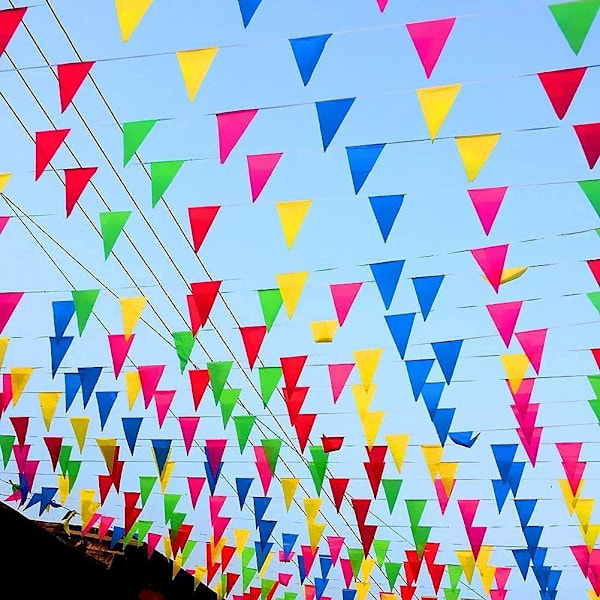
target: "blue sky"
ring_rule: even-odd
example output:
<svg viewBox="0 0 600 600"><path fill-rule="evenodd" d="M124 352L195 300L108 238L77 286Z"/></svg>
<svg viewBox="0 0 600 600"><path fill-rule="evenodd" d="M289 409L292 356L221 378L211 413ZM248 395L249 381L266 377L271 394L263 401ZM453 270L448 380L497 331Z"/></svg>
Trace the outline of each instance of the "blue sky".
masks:
<svg viewBox="0 0 600 600"><path fill-rule="evenodd" d="M570 125L597 121L598 68L589 68L567 116L559 122L534 73L599 63L600 38L596 21L579 56L573 54L545 5L514 0L493 3L451 0L404 3L392 0L382 15L373 0L264 0L247 30L243 29L236 0L155 1L128 43L122 44L112 1L50 2L83 60L98 60L91 73L119 122L161 118L139 151L143 162L188 159L165 196L172 213L187 233L187 206L223 206L199 256L213 278L222 280L223 297L242 326L263 322L256 290L274 287L277 273L310 271L307 285L291 322L282 311L260 352L265 365L277 365L281 356L309 355L300 384L312 387L303 410L319 413L311 441L322 434L347 436L343 452L329 457L332 477L351 477L350 495L371 496L364 472L364 438L349 388L334 407L325 364L351 362L353 350L383 347L373 408L388 411L377 443L390 433L411 433L400 498L431 498L422 523L434 526L431 541L441 541L440 561L456 562L455 550L469 547L455 499L481 498L476 524L489 526L486 542L493 545L492 565L514 566L510 549L525 545L511 500L499 516L489 480L498 476L489 444L519 443L499 355L506 351L484 306L497 301L525 300L516 331L549 327L546 351L532 400L541 404L537 423L545 427L536 469L527 464L518 497L540 499L531 523L546 525L541 544L550 548L546 564L565 570L559 586L573 598L588 589L567 546L582 543L575 517L569 517L556 481L564 476L554 442L585 441L582 459L589 459L584 496L598 493L597 464L592 461L598 441L598 423L587 402L592 394L585 376L597 371L588 349L598 344L598 314L585 295L596 287L584 260L597 257L597 217L575 181L594 178ZM72 107L60 115L57 84L49 68L22 70L29 91L4 55L0 60L0 90L30 132L53 128L32 96L33 92L56 127L72 128L68 141L82 165L100 167L94 181L111 210L134 211L115 251L131 278L112 256L104 262L101 241L80 209L64 219L64 187L50 171L34 182L34 146L5 104L0 103L0 116L5 142L0 148L0 170L14 173L5 194L121 298L138 294L133 279L150 301L143 317L165 337L185 327L187 282L206 280L206 275L163 203L151 209L149 179L135 159L123 169L121 132L89 79L74 101L108 158L104 157ZM465 339L453 381L444 391L441 405L457 407L454 429L483 432L472 452L449 443L443 459L460 461L451 507L442 517L419 445L438 442L423 403L413 401L406 373L384 322L384 307L367 264L400 258L407 261L389 314L419 311L410 277L445 274L444 282L427 322L417 315L406 358L432 358L431 342ZM15 218L0 237L5 250L1 289L28 291L4 334L12 337L4 367L36 366L27 391L14 413L37 416L30 428L32 455L41 460L37 486L55 484L44 444L36 392L61 389L63 376L50 380L48 338L52 333L51 301L69 299L71 286ZM60 373L84 366L106 366L97 389L122 391L103 435L123 438L120 417L128 413L123 376L115 383L103 322L112 334L121 332L119 302L105 289L82 338L75 340ZM464 84L437 140L387 145L360 194L353 193L345 146L424 139L428 135L415 92L417 88L455 83ZM136 490L139 476L156 474L149 452L151 437L174 437L176 467L168 491L187 494L186 476L203 474L203 453L197 446L186 460L175 417L158 430L152 407L141 429L138 451L125 467L123 489ZM234 366L229 383L242 389L241 401L278 436L283 423L294 441L282 399L276 396L266 412L247 379L258 382L257 372L249 372L236 323L220 298L212 312L213 322L244 368ZM232 527L253 527L252 513L240 510L227 480L257 476L251 447L240 457L232 422L223 432L220 414L206 394L197 441L224 436L229 440L220 492L230 496L223 512L233 517ZM172 409L180 416L193 414L187 374L180 375L175 351L144 324L139 325L130 356L136 365L167 364L161 389L178 389ZM457 15L458 19L431 79L427 80L403 24ZM45 1L27 11L25 21L51 65L77 60ZM532 266L524 277L501 288L499 296L484 282L468 249L510 243L507 266ZM313 343L308 321L335 318L329 284L364 281L348 320L331 345ZM389 557L400 562L411 538L406 511L401 503L390 517L381 491L368 520L380 526L377 538L392 540ZM215 112L263 107L225 164L219 165ZM453 136L503 132L499 143L475 182L467 182ZM222 46L194 102L189 102L174 51ZM314 101L351 97L358 98L326 154L322 149ZM310 83L304 88L287 39L333 32ZM489 239L484 235L465 190L502 185L510 187ZM82 471L70 502L77 507L79 488L95 487L105 466L92 438L101 436L93 401L84 412L79 399L78 413L93 416ZM275 202L311 198L313 204L292 250L285 248ZM259 200L252 205L245 156L265 152L285 153ZM368 195L407 194L388 243L383 243L368 201ZM268 517L280 521L274 533L299 532L307 543L305 518L297 507L286 514L279 484L273 481ZM77 289L97 288L99 283L33 226L33 232ZM22 26L7 51L19 68L44 66L42 57ZM283 446L279 477L297 476L313 495L309 471L294 449ZM231 352L210 327L198 336L213 360L231 360ZM194 513L194 540L206 541L207 490ZM80 204L95 223L106 206L90 188ZM322 512L340 534L359 544L325 497ZM61 403L50 434L74 441L67 416ZM156 490L143 514L164 532L160 494ZM537 593L533 576L524 583L515 571L507 586L529 596ZM73 157L62 147L52 164L59 170L76 166ZM113 493L102 511L121 518L123 501ZM337 569L325 594L338 595L343 585ZM202 367L208 358L198 344L191 359ZM163 251L129 195L133 197L169 255ZM354 513L346 502L343 515L353 525ZM1 420L0 433L12 433L8 419ZM385 477L397 476L390 457ZM255 429L250 442L257 445L263 436ZM437 364L428 381L441 380ZM199 550L187 566L204 561ZM531 132L521 130L556 125L554 129ZM482 591L476 574L472 597ZM432 593L428 579L418 593ZM375 569L373 591L383 578ZM521 351L515 339L508 352ZM258 479L250 494L260 495ZM146 414L138 403L133 414Z"/></svg>

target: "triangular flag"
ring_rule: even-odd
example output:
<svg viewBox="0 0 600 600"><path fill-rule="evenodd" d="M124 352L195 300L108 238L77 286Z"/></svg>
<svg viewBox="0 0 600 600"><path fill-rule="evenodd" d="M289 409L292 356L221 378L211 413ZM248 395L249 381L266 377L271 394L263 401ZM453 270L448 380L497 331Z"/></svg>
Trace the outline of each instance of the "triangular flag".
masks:
<svg viewBox="0 0 600 600"><path fill-rule="evenodd" d="M14 34L18 26L21 22L27 10L26 6L21 8L17 8L7 9L0 11L0 55L3 54L7 46Z"/></svg>
<svg viewBox="0 0 600 600"><path fill-rule="evenodd" d="M499 333L507 348L509 347L523 303L523 301L514 301L495 304L485 305Z"/></svg>
<svg viewBox="0 0 600 600"><path fill-rule="evenodd" d="M265 407L271 398L282 376L282 367L259 367L259 375L261 398Z"/></svg>
<svg viewBox="0 0 600 600"><path fill-rule="evenodd" d="M385 306L386 310L390 308L405 262L404 260L397 260L378 263L374 263L369 265Z"/></svg>
<svg viewBox="0 0 600 600"><path fill-rule="evenodd" d="M451 340L453 341L448 341L433 343L431 344L447 384L450 384L463 342L463 340Z"/></svg>
<svg viewBox="0 0 600 600"><path fill-rule="evenodd" d="M121 307L124 332L124 336L126 340L131 336L146 304L148 300L144 297L132 297L130 298L121 298L120 303Z"/></svg>
<svg viewBox="0 0 600 600"><path fill-rule="evenodd" d="M41 409L42 415L47 431L50 431L52 420L60 398L63 392L39 392L38 396Z"/></svg>
<svg viewBox="0 0 600 600"><path fill-rule="evenodd" d="M247 27L254 15L257 9L261 5L262 0L238 0L238 2L241 14L244 27L245 28Z"/></svg>
<svg viewBox="0 0 600 600"><path fill-rule="evenodd" d="M385 143L382 144L376 144L346 147L347 157L350 169L355 194L358 194L386 145Z"/></svg>
<svg viewBox="0 0 600 600"><path fill-rule="evenodd" d="M69 133L71 129L59 129L46 131L36 132L35 139L35 180L38 180L41 175L46 168Z"/></svg>
<svg viewBox="0 0 600 600"><path fill-rule="evenodd" d="M292 319L305 284L309 274L308 272L296 272L276 275L276 279L287 314L289 319Z"/></svg>
<svg viewBox="0 0 600 600"><path fill-rule="evenodd" d="M525 354L509 354L500 356L503 365L508 379L509 385L513 393L517 392L524 378L529 365L529 360Z"/></svg>
<svg viewBox="0 0 600 600"><path fill-rule="evenodd" d="M250 368L252 370L267 332L266 326L260 325L261 326L239 327Z"/></svg>
<svg viewBox="0 0 600 600"><path fill-rule="evenodd" d="M436 65L454 25L456 18L455 17L431 21L412 23L406 25L409 34L425 71L426 77L430 77Z"/></svg>
<svg viewBox="0 0 600 600"><path fill-rule="evenodd" d="M259 300L266 327L269 332L276 318L283 303L283 299L279 288L274 289L264 290L258 290Z"/></svg>
<svg viewBox="0 0 600 600"><path fill-rule="evenodd" d="M353 104L356 98L348 98L344 99L337 99L318 102L315 103L321 134L324 152L326 151L332 141Z"/></svg>
<svg viewBox="0 0 600 600"><path fill-rule="evenodd" d="M501 282L505 262L508 249L508 244L470 250L472 254L485 276L496 292L498 292Z"/></svg>
<svg viewBox="0 0 600 600"><path fill-rule="evenodd" d="M332 391L334 404L336 403L343 390L354 367L354 363L349 363L345 364L334 364L328 365L329 375Z"/></svg>
<svg viewBox="0 0 600 600"><path fill-rule="evenodd" d="M549 8L561 31L575 54L578 54L582 47L600 6L595 0L591 1L587 0L577 0L575 1L565 2L549 5Z"/></svg>
<svg viewBox="0 0 600 600"><path fill-rule="evenodd" d="M330 289L339 325L342 326L346 319L349 311L362 285L362 282L355 282L357 283L335 284L331 284Z"/></svg>
<svg viewBox="0 0 600 600"><path fill-rule="evenodd" d="M177 59L182 73L189 100L193 102L198 91L208 72L219 49L217 46L211 48L199 49L176 52Z"/></svg>
<svg viewBox="0 0 600 600"><path fill-rule="evenodd" d="M151 120L147 120L123 123L122 125L123 133L124 166L126 166L131 159L136 153L142 143L158 121L156 118Z"/></svg>
<svg viewBox="0 0 600 600"><path fill-rule="evenodd" d="M70 422L81 453L83 449L85 442L90 419L89 417L71 417Z"/></svg>
<svg viewBox="0 0 600 600"><path fill-rule="evenodd" d="M205 282L199 282L191 284L192 293L196 303L198 320L201 326L204 327L208 321L210 313L212 309L221 286L221 281L210 280Z"/></svg>
<svg viewBox="0 0 600 600"><path fill-rule="evenodd" d="M78 290L72 291L72 295L75 306L75 310L78 326L79 335L81 336L90 317L99 294L101 290L98 289L94 290Z"/></svg>
<svg viewBox="0 0 600 600"><path fill-rule="evenodd" d="M2 292L0 295L0 332L1 334L5 327L23 296L25 292Z"/></svg>
<svg viewBox="0 0 600 600"><path fill-rule="evenodd" d="M218 402L226 383L228 377L233 365L233 361L219 361L217 362L207 363L207 367L211 386L216 404Z"/></svg>
<svg viewBox="0 0 600 600"><path fill-rule="evenodd" d="M300 481L300 478L281 478L280 480L284 496L286 508L288 512Z"/></svg>
<svg viewBox="0 0 600 600"><path fill-rule="evenodd" d="M118 392L96 392L96 396L98 407L101 427L102 431L112 410L117 397Z"/></svg>
<svg viewBox="0 0 600 600"><path fill-rule="evenodd" d="M413 284L421 312L424 320L426 320L428 316L443 281L445 275L439 275L435 276L428 276L412 278Z"/></svg>
<svg viewBox="0 0 600 600"><path fill-rule="evenodd" d="M489 235L508 188L506 187L498 187L494 188L489 188L475 189L467 190L478 217L486 235Z"/></svg>
<svg viewBox="0 0 600 600"><path fill-rule="evenodd" d="M133 455L140 428L142 423L143 417L122 417L122 424L126 440L131 453ZM155 481L156 481L156 478L151 478ZM144 500L141 501L144 503Z"/></svg>
<svg viewBox="0 0 600 600"><path fill-rule="evenodd" d="M277 202L276 206L281 223L287 247L291 249L309 210L312 203L311 199L310 200L297 201Z"/></svg>
<svg viewBox="0 0 600 600"><path fill-rule="evenodd" d="M234 416L234 421L238 443L240 449L240 453L243 453L256 419L256 415L241 415L239 416Z"/></svg>
<svg viewBox="0 0 600 600"><path fill-rule="evenodd" d="M588 199L590 203L596 212L599 217L600 215L600 179L596 180L592 180L584 181L577 182Z"/></svg>
<svg viewBox="0 0 600 600"><path fill-rule="evenodd" d="M203 206L201 207L189 207L188 212L194 249L195 253L199 251L204 241L206 236L214 221L221 206Z"/></svg>
<svg viewBox="0 0 600 600"><path fill-rule="evenodd" d="M219 146L220 163L223 164L227 159L254 118L257 114L259 109L248 109L222 113L216 113L217 122Z"/></svg>
<svg viewBox="0 0 600 600"><path fill-rule="evenodd" d="M594 123L576 125L573 126L575 132L578 138L590 169L593 169L600 156L600 122Z"/></svg>
<svg viewBox="0 0 600 600"><path fill-rule="evenodd" d="M548 96L554 110L559 119L563 119L569 108L587 69L585 66L580 68L566 69L541 73L537 74L541 83Z"/></svg>
<svg viewBox="0 0 600 600"><path fill-rule="evenodd" d="M319 60L323 52L325 45L333 34L325 34L292 39L289 40L303 83L306 86L309 82Z"/></svg>
<svg viewBox="0 0 600 600"><path fill-rule="evenodd" d="M7 349L9 344L10 338L6 337L0 337L0 369L2 368Z"/></svg>
<svg viewBox="0 0 600 600"><path fill-rule="evenodd" d="M405 313L407 314L390 315L386 315L385 319L393 339L401 358L404 359L408 344L409 338L415 318L415 313Z"/></svg>
<svg viewBox="0 0 600 600"><path fill-rule="evenodd" d="M190 416L188 417L178 417L179 424L182 432L182 437L184 441L184 445L186 450L186 454L189 455L196 431L200 420L200 416Z"/></svg>
<svg viewBox="0 0 600 600"><path fill-rule="evenodd" d="M282 157L283 153L266 153L268 154L249 155L246 157L252 197L252 202L255 202L259 197L277 165Z"/></svg>
<svg viewBox="0 0 600 600"><path fill-rule="evenodd" d="M64 334L72 318L75 313L75 309L73 301L56 301L52 303L54 328L56 337L62 337Z"/></svg>
<svg viewBox="0 0 600 600"><path fill-rule="evenodd" d="M68 350L74 339L71 335L59 338L53 337L49 338L50 343L52 376L54 377ZM14 388L12 393L14 394ZM13 399L14 402L14 395Z"/></svg>
<svg viewBox="0 0 600 600"><path fill-rule="evenodd" d="M99 213L101 234L102 236L105 260L107 259L131 214L131 211L115 211L113 212L103 212Z"/></svg>
<svg viewBox="0 0 600 600"><path fill-rule="evenodd" d="M395 195L373 196L369 197L370 204L374 214L382 236L386 243L390 233L403 202L405 195Z"/></svg>
<svg viewBox="0 0 600 600"><path fill-rule="evenodd" d="M547 333L547 329L541 329L537 330L534 330L522 332L517 332L516 336L523 350L531 364L537 374L539 374L544 346Z"/></svg>
<svg viewBox="0 0 600 600"><path fill-rule="evenodd" d="M156 408L158 424L159 424L159 428L162 428L165 418L168 413L176 391L174 390L162 390L154 392L154 400Z"/></svg>
<svg viewBox="0 0 600 600"><path fill-rule="evenodd" d="M139 378L145 407L148 408L151 400L155 393L165 368L165 365L149 365L138 367Z"/></svg>
<svg viewBox="0 0 600 600"><path fill-rule="evenodd" d="M57 70L61 111L64 112L73 99L93 65L94 61L86 61L84 62L70 63L58 65Z"/></svg>
<svg viewBox="0 0 600 600"><path fill-rule="evenodd" d="M135 336L131 335L128 341L123 334L114 334L108 336L109 345L112 359L115 378L118 378L132 343Z"/></svg>
<svg viewBox="0 0 600 600"><path fill-rule="evenodd" d="M171 160L169 161L152 162L150 165L151 183L152 207L156 206L162 197L185 162L184 160Z"/></svg>
<svg viewBox="0 0 600 600"><path fill-rule="evenodd" d="M438 87L417 89L416 92L431 140L435 140L440 129L451 109L457 96L461 89L462 84L456 84Z"/></svg>
<svg viewBox="0 0 600 600"><path fill-rule="evenodd" d="M485 134L469 136L460 136L455 138L456 143L467 177L468 181L474 181L489 158L500 138L501 133L494 133L490 134Z"/></svg>
<svg viewBox="0 0 600 600"><path fill-rule="evenodd" d="M184 373L195 344L195 339L194 335L191 331L185 330L187 331L173 332L172 334L176 350L180 365L180 370L182 374Z"/></svg>
<svg viewBox="0 0 600 600"><path fill-rule="evenodd" d="M150 6L153 0L115 0L115 5L123 42L127 42Z"/></svg>

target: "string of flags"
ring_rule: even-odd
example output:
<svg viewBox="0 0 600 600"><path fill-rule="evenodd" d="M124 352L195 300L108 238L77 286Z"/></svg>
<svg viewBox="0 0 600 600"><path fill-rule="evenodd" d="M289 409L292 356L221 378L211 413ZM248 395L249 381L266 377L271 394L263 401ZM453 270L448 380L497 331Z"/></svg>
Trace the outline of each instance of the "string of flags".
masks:
<svg viewBox="0 0 600 600"><path fill-rule="evenodd" d="M132 268L123 238L143 240L139 214L182 281L172 279L150 247L136 248L160 286L156 294L119 297L116 304L101 289L71 278L30 229L7 225L16 212L11 198L27 203L20 175L0 174L0 192L14 214L0 218L0 245L23 233L0 295L0 465L14 483L0 498L32 518L59 518L67 530L108 540L111 548L146 543L147 553L162 552L172 560L174 579L183 568L219 596L237 600L378 600L537 596L554 600L561 592L600 598L599 525L594 522L595 483L588 445L568 421L553 426L546 398L564 394L554 379L562 374L557 322L525 302L556 287L572 310L589 315L590 329L573 347L585 350L586 416L574 415L579 424L600 422L600 348L590 347L600 311L600 259L591 254L596 217L600 216L600 179L593 179L600 155L600 123L576 113L577 124L569 122L576 95L586 109L582 84L592 64L537 72L538 90L557 118L551 126L570 130L572 145L559 150L577 157L573 178L580 188L567 199L588 230L585 242L570 242L571 263L581 267L563 281L536 281L527 252L517 250L514 239L500 239L496 222L521 219L505 202L512 174L505 174L506 185L481 187L486 169L503 169L505 136L493 128L471 135L444 136L444 126L456 103L464 100L463 83L414 88L432 150L450 138L463 167L464 201L476 218L471 224L445 223L448 235L469 251L432 255L441 265L407 276L405 248L422 243L432 243L441 235L414 220L400 174L385 174L387 147L402 141L373 142L368 123L361 123L359 94L314 102L316 118L310 127L321 141L320 161L334 160L342 155L345 180L327 171L327 183L363 196L372 220L343 232L356 256L382 253L379 261L361 263L370 273L342 277L325 272L326 289L308 290L312 255L335 257L333 222L318 222L319 196L291 191L282 197L277 184L289 185L298 153L256 142L271 115L262 107L216 112L211 142L218 147L218 161L209 168L240 179L251 215L265 215L268 208L278 230L277 256L265 256L261 234L253 231L252 245L240 252L241 227L252 231L255 221L241 224L220 208L226 204L202 186L194 189L184 180L194 170L194 159L175 158L159 143L167 126L160 118L120 121L109 104L110 86L100 93L120 130L118 153L101 150L132 202L109 192L102 163L79 163L76 168L56 169L57 159L85 131L71 120L66 127L38 130L18 118L33 144L34 169L22 169L47 201L65 203L64 228L49 237L69 236L80 243L78 267L98 273L98 285L126 273L135 287L143 277ZM403 23L426 81L450 63L460 42L459 16ZM327 65L343 59L335 31L288 38L295 87L309 94L325 81ZM184 90L191 104L218 83L225 61L220 46L186 49L175 53ZM565 44L575 56L581 53L600 6L596 0L550 3L546 16L558 26L556 44ZM34 240L73 290L36 295L6 287L37 280L25 249ZM61 114L70 112L98 61L58 63L53 93ZM143 40L158 11L152 0L114 0L121 41ZM262 264L245 270L255 292L238 305L223 288L227 259L260 255ZM10 51L16 64L28 8L0 10L0 55ZM244 31L268 19L273 0L235 0ZM148 174L147 201L138 202L126 175L137 160ZM454 290L449 263L459 255L473 277L464 290ZM453 298L468 298L481 323L448 317ZM88 219L103 243L97 253L78 229L78 210L98 218ZM467 360L470 350L489 356L491 374L472 371ZM384 18L393 13L395 0L361 0ZM280 315L305 324L302 335L274 327ZM180 234L193 252L191 264L175 249ZM45 175L51 169L64 186L50 193ZM162 154L147 164L140 160L152 142ZM418 231L402 240L399 222ZM43 356L47 369L35 369L33 356ZM98 212L90 188L106 206ZM485 381L502 379L500 387L487 389ZM376 233L371 243L362 232L369 228Z"/></svg>

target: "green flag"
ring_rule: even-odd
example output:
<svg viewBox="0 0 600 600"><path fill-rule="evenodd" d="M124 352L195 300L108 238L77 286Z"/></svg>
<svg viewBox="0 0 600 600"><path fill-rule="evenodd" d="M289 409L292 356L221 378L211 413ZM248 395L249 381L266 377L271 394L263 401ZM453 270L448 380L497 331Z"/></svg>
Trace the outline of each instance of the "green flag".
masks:
<svg viewBox="0 0 600 600"><path fill-rule="evenodd" d="M155 207L170 185L185 161L181 160L175 160L171 161L152 162L150 166L151 178L152 202L152 207Z"/></svg>
<svg viewBox="0 0 600 600"><path fill-rule="evenodd" d="M213 362L207 363L207 369L209 373L209 377L214 398L217 405L232 367L234 361L221 361L219 362Z"/></svg>
<svg viewBox="0 0 600 600"><path fill-rule="evenodd" d="M379 567L382 567L386 557L390 544L390 540L374 540L373 545L374 550L376 557L377 563Z"/></svg>
<svg viewBox="0 0 600 600"><path fill-rule="evenodd" d="M265 439L261 440L261 443L265 452L266 457L272 473L274 475L279 455L280 449L282 444L282 440L278 438L273 439Z"/></svg>
<svg viewBox="0 0 600 600"><path fill-rule="evenodd" d="M66 476L72 450L73 447L68 445L62 445L59 452L59 463L62 475Z"/></svg>
<svg viewBox="0 0 600 600"><path fill-rule="evenodd" d="M157 476L139 476L140 488L140 494L142 506L145 506L148 498L157 480Z"/></svg>
<svg viewBox="0 0 600 600"><path fill-rule="evenodd" d="M457 588L458 589L447 588L443 588L444 593L445 597L445 600L460 600L460 594L461 590Z"/></svg>
<svg viewBox="0 0 600 600"><path fill-rule="evenodd" d="M78 290L72 291L72 297L74 302L79 334L81 336L92 312L100 291L99 289L95 289L91 290Z"/></svg>
<svg viewBox="0 0 600 600"><path fill-rule="evenodd" d="M183 375L191 354L195 343L195 339L191 331L181 331L179 332L173 332L172 334L177 354L180 364L180 370Z"/></svg>
<svg viewBox="0 0 600 600"><path fill-rule="evenodd" d="M401 563L389 562L385 562L384 567L389 584L389 588L391 591L394 587L401 568Z"/></svg>
<svg viewBox="0 0 600 600"><path fill-rule="evenodd" d="M421 499L417 500L405 500L411 526L414 527L418 526L425 508L427 500L425 499Z"/></svg>
<svg viewBox="0 0 600 600"><path fill-rule="evenodd" d="M66 473L69 478L69 492L71 492L73 488L78 477L82 461L69 461L66 469Z"/></svg>
<svg viewBox="0 0 600 600"><path fill-rule="evenodd" d="M182 552L181 557L182 555L182 567L186 563L191 553L194 549L197 544L197 541L193 540L188 540L185 545Z"/></svg>
<svg viewBox="0 0 600 600"><path fill-rule="evenodd" d="M99 214L100 222L100 226L103 243L105 260L108 258L118 238L131 214L131 211L113 211L111 212L102 212Z"/></svg>
<svg viewBox="0 0 600 600"><path fill-rule="evenodd" d="M123 123L123 137L124 159L124 165L125 167L137 151L139 147L157 122L159 120L155 119L153 120L148 120Z"/></svg>
<svg viewBox="0 0 600 600"><path fill-rule="evenodd" d="M282 376L282 367L259 367L259 377L262 401L264 406L266 407L274 392Z"/></svg>
<svg viewBox="0 0 600 600"><path fill-rule="evenodd" d="M252 581L257 572L257 569L249 567L242 567L242 583L243 587L242 591L245 592Z"/></svg>
<svg viewBox="0 0 600 600"><path fill-rule="evenodd" d="M224 389L221 394L219 403L220 402L223 425L224 429L226 427L230 419L241 392L241 388L233 388L231 389Z"/></svg>
<svg viewBox="0 0 600 600"><path fill-rule="evenodd" d="M413 535L414 543L419 556L420 557L422 556L426 544L429 538L431 531L431 526L411 526L411 531Z"/></svg>
<svg viewBox="0 0 600 600"><path fill-rule="evenodd" d="M580 181L579 184L582 190L585 194L589 201L599 217L600 217L600 179L596 180L590 180Z"/></svg>
<svg viewBox="0 0 600 600"><path fill-rule="evenodd" d="M256 415L243 415L239 416L235 416L234 419L235 426L240 452L243 453L247 444L250 434L256 419Z"/></svg>
<svg viewBox="0 0 600 600"><path fill-rule="evenodd" d="M169 523L181 498L181 494L175 494L169 493L163 495L164 506L165 524Z"/></svg>
<svg viewBox="0 0 600 600"><path fill-rule="evenodd" d="M463 572L462 565L450 564L447 567L450 580L450 585L452 589L456 589Z"/></svg>
<svg viewBox="0 0 600 600"><path fill-rule="evenodd" d="M600 3L596 0L575 0L577 1L566 2L549 5L549 8L564 36L575 54L579 53L600 7Z"/></svg>
<svg viewBox="0 0 600 600"><path fill-rule="evenodd" d="M391 515L394 509L402 484L403 480L401 479L383 479L382 482L390 514Z"/></svg>
<svg viewBox="0 0 600 600"><path fill-rule="evenodd" d="M5 470L10 459L15 439L15 436L11 435L0 435L0 448L2 455L3 465Z"/></svg>
<svg viewBox="0 0 600 600"><path fill-rule="evenodd" d="M275 584L275 580L266 579L266 578L261 580L261 600L266 600L269 593Z"/></svg>
<svg viewBox="0 0 600 600"><path fill-rule="evenodd" d="M140 546L141 544L152 527L154 523L153 521L143 520L137 521L137 546Z"/></svg>
<svg viewBox="0 0 600 600"><path fill-rule="evenodd" d="M592 292L587 294L588 298L599 313L600 313L600 291L595 291L597 292Z"/></svg>
<svg viewBox="0 0 600 600"><path fill-rule="evenodd" d="M588 376L588 381L592 388L596 397L596 399L600 399L600 375L592 375Z"/></svg>
<svg viewBox="0 0 600 600"><path fill-rule="evenodd" d="M313 461L308 463L309 469L318 495L320 496L327 468L329 455L323 451L322 446L311 446L310 451Z"/></svg>
<svg viewBox="0 0 600 600"><path fill-rule="evenodd" d="M241 563L242 567L247 567L254 556L255 554L255 549L252 545L251 547L247 547L242 550Z"/></svg>
<svg viewBox="0 0 600 600"><path fill-rule="evenodd" d="M298 594L296 593L298 592L285 591L284 594L284 600L296 600Z"/></svg>
<svg viewBox="0 0 600 600"><path fill-rule="evenodd" d="M594 399L588 401L590 406L594 413L600 425L600 399Z"/></svg>
<svg viewBox="0 0 600 600"><path fill-rule="evenodd" d="M258 291L260 303L267 331L271 331L270 330L281 308L283 301L279 288L263 290Z"/></svg>
<svg viewBox="0 0 600 600"><path fill-rule="evenodd" d="M177 534L186 517L186 513L174 512L171 516L170 520L171 526L170 528L171 538L173 540Z"/></svg>
<svg viewBox="0 0 600 600"><path fill-rule="evenodd" d="M348 548L348 557L350 561L353 574L355 579L357 579L359 575L364 556L364 552L362 548Z"/></svg>

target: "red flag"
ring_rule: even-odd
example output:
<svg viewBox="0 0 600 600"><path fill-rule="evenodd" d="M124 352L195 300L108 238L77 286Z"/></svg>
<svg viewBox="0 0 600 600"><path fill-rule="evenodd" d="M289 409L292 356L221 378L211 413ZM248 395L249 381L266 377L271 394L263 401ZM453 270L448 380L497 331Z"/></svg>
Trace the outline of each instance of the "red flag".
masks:
<svg viewBox="0 0 600 600"><path fill-rule="evenodd" d="M366 519L371 503L370 499L366 499L352 498L352 504L356 517L358 525L365 523Z"/></svg>
<svg viewBox="0 0 600 600"><path fill-rule="evenodd" d="M46 445L51 459L53 470L55 470L58 463L59 456L62 444L63 438L61 437L43 437L44 441Z"/></svg>
<svg viewBox="0 0 600 600"><path fill-rule="evenodd" d="M309 390L309 387L288 388L284 387L282 390L286 406L290 419L290 424L294 427L295 421L299 414Z"/></svg>
<svg viewBox="0 0 600 600"><path fill-rule="evenodd" d="M330 437L323 435L321 439L324 452L327 453L339 450L342 446L344 441L344 437Z"/></svg>
<svg viewBox="0 0 600 600"><path fill-rule="evenodd" d="M72 100L82 84L85 78L94 64L94 61L86 61L84 62L70 63L58 65L57 69L59 88L59 92L61 108L61 112L64 112Z"/></svg>
<svg viewBox="0 0 600 600"><path fill-rule="evenodd" d="M23 7L24 8L18 8L8 9L0 11L0 55L4 52L7 46L26 12L27 8Z"/></svg>
<svg viewBox="0 0 600 600"><path fill-rule="evenodd" d="M197 336L196 335L201 326L198 310L195 299L192 293L186 296L188 306L188 310L190 317L190 327L193 336Z"/></svg>
<svg viewBox="0 0 600 600"><path fill-rule="evenodd" d="M587 124L575 125L573 127L581 145L590 169L593 169L600 155L600 123L591 123Z"/></svg>
<svg viewBox="0 0 600 600"><path fill-rule="evenodd" d="M197 305L198 315L202 328L208 320L210 312L213 306L220 289L221 281L206 281L208 282L193 283L191 284L192 292Z"/></svg>
<svg viewBox="0 0 600 600"><path fill-rule="evenodd" d="M298 356L294 357L284 357L280 358L283 375L285 383L285 387L292 389L295 387L306 362L308 356Z"/></svg>
<svg viewBox="0 0 600 600"><path fill-rule="evenodd" d="M267 327L263 325L258 326L240 327L240 331L250 368L252 369L256 360L267 331Z"/></svg>
<svg viewBox="0 0 600 600"><path fill-rule="evenodd" d="M220 208L220 206L204 206L200 207L189 207L188 212L194 248L195 252L198 252L209 230L213 223Z"/></svg>
<svg viewBox="0 0 600 600"><path fill-rule="evenodd" d="M537 74L559 119L563 119L569 108L576 92L586 72L586 67L585 67L546 72Z"/></svg>
<svg viewBox="0 0 600 600"><path fill-rule="evenodd" d="M366 462L362 464L364 464L365 470L373 492L373 496L376 497L378 492L382 477L385 466L385 462Z"/></svg>
<svg viewBox="0 0 600 600"><path fill-rule="evenodd" d="M50 162L70 131L70 129L58 129L48 131L36 132L35 165L35 180L38 180L41 175Z"/></svg>
<svg viewBox="0 0 600 600"><path fill-rule="evenodd" d="M598 367L600 370L600 348L594 348L596 349L591 349L591 351Z"/></svg>
<svg viewBox="0 0 600 600"><path fill-rule="evenodd" d="M345 493L350 480L348 479L344 479L330 478L329 481L336 508L338 513L339 513L342 502L344 498Z"/></svg>
<svg viewBox="0 0 600 600"><path fill-rule="evenodd" d="M66 207L66 215L69 217L74 207L91 178L97 172L97 167L86 167L82 168L64 169L65 179Z"/></svg>
<svg viewBox="0 0 600 600"><path fill-rule="evenodd" d="M195 410L197 410L210 381L208 369L203 369L201 370L190 370L189 373L192 394Z"/></svg>
<svg viewBox="0 0 600 600"><path fill-rule="evenodd" d="M588 266L592 273L598 285L600 286L600 259L595 259L591 260L587 261Z"/></svg>
<svg viewBox="0 0 600 600"><path fill-rule="evenodd" d="M29 417L19 416L11 416L10 420L16 435L19 446L24 447L29 423Z"/></svg>
<svg viewBox="0 0 600 600"><path fill-rule="evenodd" d="M294 424L299 441L301 452L304 452L317 415L313 413L309 413L307 414L301 414L296 417Z"/></svg>
<svg viewBox="0 0 600 600"><path fill-rule="evenodd" d="M100 504L103 505L113 484L112 479L110 475L98 475L98 485L100 493Z"/></svg>

